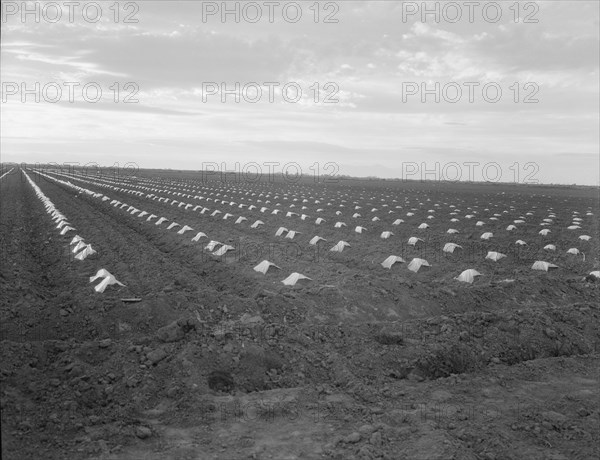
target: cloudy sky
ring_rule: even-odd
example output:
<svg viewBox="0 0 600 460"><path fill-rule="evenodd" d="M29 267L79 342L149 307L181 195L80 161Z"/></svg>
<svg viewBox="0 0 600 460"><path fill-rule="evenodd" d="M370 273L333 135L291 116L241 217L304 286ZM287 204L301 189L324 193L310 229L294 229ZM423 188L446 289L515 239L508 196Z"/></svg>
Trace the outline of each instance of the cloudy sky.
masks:
<svg viewBox="0 0 600 460"><path fill-rule="evenodd" d="M426 2L435 13L422 17L421 2L369 1L324 2L279 2L271 8L263 2L229 2L229 10L239 9L238 23L234 12L222 17L221 2L157 1L120 2L118 19L112 2L97 2L102 9L73 7L71 22L65 5L59 19L56 3L28 2L34 12L23 17L20 2L2 2L1 55L2 102L1 147L3 162L94 162L101 165L132 162L142 167L197 169L214 162L231 169L248 163L297 162L306 174L314 174L316 163L323 172L365 176L420 178L426 168L429 178L517 181L523 182L599 184L599 1L524 1L515 9L513 1L499 2L500 8L470 8L465 2ZM35 102L36 82L40 84L39 102ZM220 87L233 91L221 95Z"/></svg>

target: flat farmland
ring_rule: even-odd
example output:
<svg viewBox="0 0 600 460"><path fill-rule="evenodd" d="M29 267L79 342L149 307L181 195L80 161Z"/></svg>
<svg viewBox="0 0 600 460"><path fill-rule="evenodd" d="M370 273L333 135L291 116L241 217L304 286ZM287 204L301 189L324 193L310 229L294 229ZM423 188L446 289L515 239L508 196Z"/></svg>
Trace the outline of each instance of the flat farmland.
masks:
<svg viewBox="0 0 600 460"><path fill-rule="evenodd" d="M178 459L183 458L487 458L592 458L598 454L598 343L600 244L598 189L589 187L346 179L324 181L305 178L248 181L232 175L213 175L202 172L141 170L132 175L111 175L104 171L35 169L23 166L2 177L0 184L1 303L0 309L3 454L8 458ZM100 279L89 281L103 268L116 280L97 293ZM262 260L273 264L264 275L254 269ZM293 285L281 283L294 273L306 276ZM408 267L416 258L428 262L415 272ZM476 270L475 280L457 280L467 270ZM401 258L388 269L381 265L390 255ZM89 255L80 259L79 240L89 246ZM548 271L532 269L535 262L551 263ZM489 259L490 251L504 255L496 261Z"/></svg>

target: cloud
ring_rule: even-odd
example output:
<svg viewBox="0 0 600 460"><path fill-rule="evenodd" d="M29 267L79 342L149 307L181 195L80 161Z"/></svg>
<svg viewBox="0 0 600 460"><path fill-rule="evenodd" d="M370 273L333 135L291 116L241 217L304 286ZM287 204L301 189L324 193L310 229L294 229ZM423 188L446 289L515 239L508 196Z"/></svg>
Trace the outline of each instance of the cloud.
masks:
<svg viewBox="0 0 600 460"><path fill-rule="evenodd" d="M158 107L131 103L98 103L76 102L71 103L64 101L57 102L58 107L80 111L78 110L95 111L110 111L119 113L128 112L146 113L153 114L164 115L195 116L202 115L202 112L189 112L180 110L176 110L162 107Z"/></svg>
<svg viewBox="0 0 600 460"><path fill-rule="evenodd" d="M126 142L131 156L151 155L150 163L158 167L169 150L169 161L182 164L202 151L206 158L296 158L305 154L313 161L337 161L360 169L360 163L384 174L403 158L418 155L438 160L479 154L486 158L503 157L543 163L545 171L557 171L555 164L564 165L563 176L572 165L573 176L597 183L597 173L580 166L589 163L588 153L598 151L599 56L598 2L538 2L537 23L514 22L510 2L501 3L504 16L496 23L484 21L478 11L475 22L422 22L417 15L403 21L402 12L406 2L339 1L335 24L322 22L327 13L321 3L317 22L310 3L304 3L302 20L293 25L277 13L273 22L222 22L218 16L202 23L202 2L139 2L138 23L115 23L107 6L102 20L94 25L85 21L23 24L13 18L2 26L2 82L97 82L107 91L100 103L22 104L14 100L2 105L2 144L28 155L35 153L44 139L61 145L52 155L118 150ZM205 103L199 91L203 82L256 83L298 81L306 91L300 103L221 103L217 98ZM479 83L474 103L467 101L467 89L458 103L421 98L421 93L407 98L402 84L413 83L429 85ZM122 87L128 81L138 84L140 104L115 104L108 89L116 82ZM322 101L324 83L335 83L340 104L313 104L311 85L318 84ZM497 104L484 100L480 88L489 81L501 85L503 96ZM528 83L535 83L537 103L525 104L523 99L533 93ZM519 6L522 18L536 7ZM564 152L574 152L571 164L563 157Z"/></svg>

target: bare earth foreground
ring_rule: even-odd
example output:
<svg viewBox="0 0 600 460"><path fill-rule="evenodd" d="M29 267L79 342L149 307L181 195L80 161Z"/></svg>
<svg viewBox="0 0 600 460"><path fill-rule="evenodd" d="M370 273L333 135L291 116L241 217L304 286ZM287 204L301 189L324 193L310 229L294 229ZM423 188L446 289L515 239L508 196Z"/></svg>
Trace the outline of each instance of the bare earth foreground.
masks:
<svg viewBox="0 0 600 460"><path fill-rule="evenodd" d="M599 316L600 282L585 275L598 268L598 190L582 188L346 180L336 184L239 183L201 182L192 173L144 171L134 178L48 174L195 229L183 235L138 218L120 208L28 170L29 175L76 229L63 237L20 170L0 181L0 299L2 459L353 459L582 459L599 458ZM263 251L270 244L293 244L273 235L280 226L299 231L292 248L306 248L315 234L327 239L322 252ZM147 197L146 181L161 181L162 189L155 194L234 214L229 220ZM253 242L255 250L217 257L204 250L207 240L190 241L199 230L238 249ZM413 274L400 262L387 271L379 264L390 254L427 258L433 267ZM88 278L104 267L127 287L109 286L103 294L96 293ZM68 244L76 233L92 244L97 253L84 261L74 260ZM483 273L472 285L452 279L468 267ZM280 281L295 270L313 279L287 288ZM281 267L262 275L251 268L266 258ZM529 269L535 260L546 260L560 267L548 273ZM442 254L439 244L454 241L471 251ZM234 202L257 204L253 210L215 201L216 192ZM549 237L539 236L540 222L553 213ZM488 249L509 253L497 263L484 259ZM528 252L506 251L519 238L529 242ZM405 244L410 235L422 238L427 245L419 249ZM328 251L339 239L351 243L341 254ZM525 221L513 234L504 229L521 216ZM495 233L492 242L482 242L478 237L487 230ZM582 230L569 231L576 210ZM587 257L565 255L570 247L578 247ZM176 191L205 196L212 200L172 195ZM285 215L289 210L310 215L306 220ZM385 229L395 233L388 241L378 237ZM558 246L554 253L541 248L548 242ZM255 230L249 227L258 218L266 223ZM452 209L459 209L456 223L450 223ZM353 230L358 224L368 228L362 235ZM128 304L121 299L135 297L142 301ZM444 233L450 227L460 230L455 236ZM345 221L348 227L334 228L335 221ZM584 233L592 237L587 243L577 239ZM235 225L237 216L246 216L249 220ZM422 221L430 224L427 230L416 229ZM394 227L391 223L399 217L406 221ZM278 204L283 213L269 214ZM327 221L315 226L315 217Z"/></svg>

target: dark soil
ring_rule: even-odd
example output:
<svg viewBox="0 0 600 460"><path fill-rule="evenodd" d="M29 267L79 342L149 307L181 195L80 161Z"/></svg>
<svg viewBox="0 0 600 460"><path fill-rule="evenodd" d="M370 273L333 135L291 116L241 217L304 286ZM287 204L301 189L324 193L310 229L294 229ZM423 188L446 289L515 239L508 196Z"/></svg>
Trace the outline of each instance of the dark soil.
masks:
<svg viewBox="0 0 600 460"><path fill-rule="evenodd" d="M585 459L598 457L600 281L587 275L599 267L598 197L595 189L530 187L348 180L337 184L199 182L191 173L144 171L136 177L84 176L79 172L28 174L76 229L63 237L20 170L0 180L0 299L2 458L13 459L331 459ZM389 255L426 258L432 266L413 273L399 262L388 271L379 264ZM88 280L102 267L126 286L110 286L101 295ZM84 261L75 260L68 244L77 233L98 252ZM235 247L222 258L203 250L210 238ZM170 220L160 226L127 212L129 205ZM453 278L469 267L483 274L471 285ZM289 288L280 282L294 271L312 278ZM559 268L549 272L530 270L535 259L555 263ZM265 258L279 266L262 275L251 269ZM274 236L280 226L301 232L292 240ZM205 213L171 203L171 199L211 208ZM166 227L173 221L195 229L182 235ZM538 234L541 221L554 213L547 237ZM484 259L491 249L508 255L497 263ZM57 179L110 197L105 202ZM447 241L464 246L449 255L440 250ZM341 239L351 244L340 254L328 250ZM505 228L519 217L527 221L511 232ZM315 234L328 239L314 247L307 243ZM405 244L411 235L425 240L416 247ZM566 229L579 215L581 230ZM199 230L209 235L198 242L190 241ZM495 236L486 243L478 237L489 230ZM386 241L378 236L387 229L395 234ZM576 246L586 257L565 254ZM266 223L256 230L249 227L257 218ZM515 240L524 239L529 245L519 250ZM358 224L368 229L363 234L353 232ZM555 252L542 249L548 243L558 246ZM287 211L310 215L305 221ZM593 237L587 242L577 239L582 233ZM112 199L128 204L122 208L111 204ZM336 221L346 222L347 227L333 228ZM424 221L430 226L427 230L416 229ZM170 198L168 203L147 195ZM249 219L235 225L238 216Z"/></svg>

